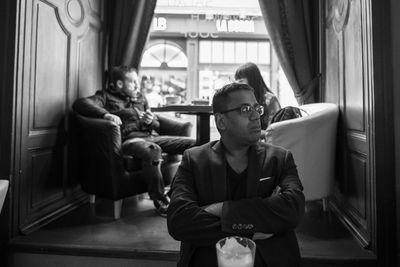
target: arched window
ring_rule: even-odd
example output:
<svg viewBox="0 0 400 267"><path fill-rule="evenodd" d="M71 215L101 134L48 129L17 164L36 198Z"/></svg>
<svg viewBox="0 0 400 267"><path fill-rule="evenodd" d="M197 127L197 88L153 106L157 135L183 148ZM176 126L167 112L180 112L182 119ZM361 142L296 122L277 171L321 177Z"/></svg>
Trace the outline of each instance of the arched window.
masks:
<svg viewBox="0 0 400 267"><path fill-rule="evenodd" d="M146 67L167 68L186 68L188 64L188 60L185 54L180 47L171 42L165 40L161 43L157 43L152 45L146 49L144 53L142 58L141 67Z"/></svg>

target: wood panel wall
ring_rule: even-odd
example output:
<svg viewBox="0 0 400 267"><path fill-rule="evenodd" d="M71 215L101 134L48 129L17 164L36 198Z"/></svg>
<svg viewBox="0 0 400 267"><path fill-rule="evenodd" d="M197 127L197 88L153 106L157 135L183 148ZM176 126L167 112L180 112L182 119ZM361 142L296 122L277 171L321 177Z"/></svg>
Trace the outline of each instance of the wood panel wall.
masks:
<svg viewBox="0 0 400 267"><path fill-rule="evenodd" d="M72 104L76 98L89 95L101 88L104 62L104 3L100 0L31 0L21 2L19 8L20 19L18 28L16 72L15 133L16 144L13 192L14 216L14 223L17 227L14 232L29 232L72 208L80 203L84 196L76 180L76 158L73 125L70 114Z"/></svg>
<svg viewBox="0 0 400 267"><path fill-rule="evenodd" d="M326 62L326 101L339 103L341 113L339 135L339 143L337 176L340 187L336 194L336 201L343 207L347 217L364 248L370 246L371 235L368 218L372 207L370 202L371 190L369 171L371 163L368 145L372 141L370 137L369 118L369 104L371 85L368 80L370 76L371 68L368 61L369 52L368 33L365 26L367 22L361 0L353 1L329 1L326 12Z"/></svg>
<svg viewBox="0 0 400 267"><path fill-rule="evenodd" d="M15 44L16 10L15 2L11 0L3 1L0 10L0 35L3 39L0 43L0 179L10 180L11 168L11 155L13 139L12 132L12 125L13 93L13 83ZM0 219L0 262L6 262L6 246L10 233L9 221L11 212L8 198L6 198L5 202L2 209ZM7 193L8 197L11 195Z"/></svg>
<svg viewBox="0 0 400 267"><path fill-rule="evenodd" d="M391 29L392 43L393 69L393 73L398 74L393 76L393 87L394 91L393 98L393 105L395 109L400 103L400 74L400 53L400 33L398 29L398 25L400 25L400 2L395 0L391 0ZM397 262L400 266L400 164L397 163L400 162L400 112L394 112L395 151L395 162L398 164L395 164L396 172L395 170L396 190L396 212L397 238Z"/></svg>
<svg viewBox="0 0 400 267"><path fill-rule="evenodd" d="M319 1L325 6L323 17L324 28L322 36L325 36L323 48L324 59L325 79L322 101L337 103L340 108L336 176L336 189L331 203L336 212L358 240L363 247L370 250L376 254L379 266L393 266L395 251L395 192L393 134L392 70L390 39L390 4L386 2L355 0L339 0L337 1Z"/></svg>

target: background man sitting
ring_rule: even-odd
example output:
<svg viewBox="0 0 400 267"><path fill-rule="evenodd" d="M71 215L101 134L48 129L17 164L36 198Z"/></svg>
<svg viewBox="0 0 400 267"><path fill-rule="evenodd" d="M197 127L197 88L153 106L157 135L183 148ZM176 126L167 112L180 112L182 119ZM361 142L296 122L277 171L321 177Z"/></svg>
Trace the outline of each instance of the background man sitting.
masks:
<svg viewBox="0 0 400 267"><path fill-rule="evenodd" d="M103 118L114 122L121 126L122 148L123 154L130 155L140 159L150 198L153 200L155 207L161 216L166 216L169 203L169 199L164 192L164 184L160 166L162 159L162 152L174 154L182 154L184 150L195 145L195 140L188 137L162 136L158 135L157 131L160 126L158 117L150 111L146 98L140 92L137 70L126 66L117 66L112 68L110 79L110 83L107 88L98 91L92 96L85 98L78 99L73 106L74 110L84 116L99 118Z"/></svg>

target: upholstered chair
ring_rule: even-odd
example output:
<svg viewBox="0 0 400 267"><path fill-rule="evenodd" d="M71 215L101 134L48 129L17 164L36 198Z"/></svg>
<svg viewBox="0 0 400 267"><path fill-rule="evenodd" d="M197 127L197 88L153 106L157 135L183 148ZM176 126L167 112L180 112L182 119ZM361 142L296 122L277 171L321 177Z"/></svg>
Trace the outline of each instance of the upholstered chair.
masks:
<svg viewBox="0 0 400 267"><path fill-rule="evenodd" d="M89 194L89 201L94 204L96 196L114 201L114 218L118 219L121 215L122 199L147 192L147 187L143 180L140 161L127 155L123 155L121 148L121 136L120 127L111 121L103 119L85 117L75 113L77 134L79 161L78 159L79 181L83 190ZM190 136L192 125L190 122L182 122L159 116L160 126L159 134L185 136ZM181 155L169 155L164 153L161 168L165 184L169 185L180 163Z"/></svg>
<svg viewBox="0 0 400 267"><path fill-rule="evenodd" d="M5 200L6 195L8 191L9 181L7 180L0 180L0 214Z"/></svg>
<svg viewBox="0 0 400 267"><path fill-rule="evenodd" d="M267 129L266 138L266 142L286 148L292 152L297 168L300 179L303 185L306 200L323 199L323 209L326 210L327 198L332 192L334 182L335 168L335 158L338 112L338 105L330 103L315 103L299 106L302 111L303 117L289 120L272 123Z"/></svg>

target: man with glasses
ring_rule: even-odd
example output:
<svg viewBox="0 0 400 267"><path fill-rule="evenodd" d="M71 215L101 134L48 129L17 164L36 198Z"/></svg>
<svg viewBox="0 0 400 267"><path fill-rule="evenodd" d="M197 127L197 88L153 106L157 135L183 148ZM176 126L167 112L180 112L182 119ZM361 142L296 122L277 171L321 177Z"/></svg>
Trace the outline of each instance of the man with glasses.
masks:
<svg viewBox="0 0 400 267"><path fill-rule="evenodd" d="M254 267L269 266L298 266L300 261L299 247L294 231L304 212L304 201L303 188L298 176L296 167L291 153L282 148L259 142L261 129L260 118L264 110L257 102L253 90L249 85L234 83L223 87L216 92L212 102L216 125L221 137L220 141L215 141L186 150L171 189L171 201L168 211L167 222L170 235L181 242L181 256L177 266L217 266L216 243L219 239L229 236L241 236L253 239L257 247Z"/></svg>

